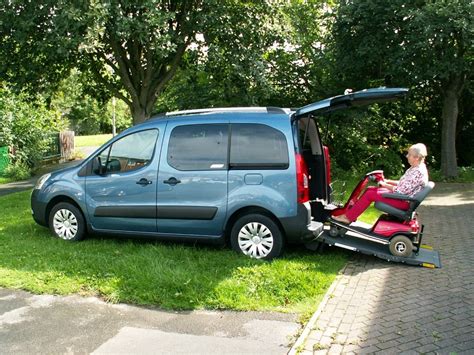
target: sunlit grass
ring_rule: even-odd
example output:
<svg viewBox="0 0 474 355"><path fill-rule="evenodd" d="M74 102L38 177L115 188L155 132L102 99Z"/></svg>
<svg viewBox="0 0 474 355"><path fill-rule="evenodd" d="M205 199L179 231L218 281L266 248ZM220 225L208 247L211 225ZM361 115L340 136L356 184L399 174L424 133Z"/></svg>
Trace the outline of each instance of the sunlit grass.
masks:
<svg viewBox="0 0 474 355"><path fill-rule="evenodd" d="M94 146L100 146L107 141L112 138L112 134L100 134L98 135L76 136L74 138L74 144L77 149L77 147Z"/></svg>
<svg viewBox="0 0 474 355"><path fill-rule="evenodd" d="M90 237L79 243L70 243L54 238L46 228L37 225L31 218L29 202L29 191L0 197L0 263L0 287L21 288L35 293L95 295L109 301L158 306L167 309L223 309L295 312L307 315L315 310L320 300L346 261L349 254L341 250L330 249L321 254L315 253L302 248L289 248L282 258L269 262L254 260L239 255L230 250L211 246L185 244L115 238Z"/></svg>

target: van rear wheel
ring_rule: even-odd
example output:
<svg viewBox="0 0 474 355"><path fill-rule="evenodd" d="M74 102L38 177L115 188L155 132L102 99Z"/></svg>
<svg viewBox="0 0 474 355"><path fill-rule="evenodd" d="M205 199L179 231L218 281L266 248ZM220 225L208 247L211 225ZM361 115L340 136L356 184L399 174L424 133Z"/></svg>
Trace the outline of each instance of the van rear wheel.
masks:
<svg viewBox="0 0 474 355"><path fill-rule="evenodd" d="M85 223L84 218L80 210L75 206L67 202L61 202L54 206L51 211L49 217L49 226L54 235L62 239L69 241L78 241L82 239L85 233Z"/></svg>
<svg viewBox="0 0 474 355"><path fill-rule="evenodd" d="M231 231L231 247L237 252L248 256L252 258L269 260L280 255L283 249L283 236L281 231L277 224L269 217L259 214L250 214L241 217L236 221Z"/></svg>

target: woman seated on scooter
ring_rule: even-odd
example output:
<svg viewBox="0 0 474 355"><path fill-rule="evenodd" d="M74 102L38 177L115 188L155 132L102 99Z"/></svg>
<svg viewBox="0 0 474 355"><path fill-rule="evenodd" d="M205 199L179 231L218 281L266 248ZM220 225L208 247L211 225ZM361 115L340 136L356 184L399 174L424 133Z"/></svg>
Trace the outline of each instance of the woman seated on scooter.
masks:
<svg viewBox="0 0 474 355"><path fill-rule="evenodd" d="M372 186L367 188L362 195L346 213L341 215L331 217L335 220L347 224L356 221L359 216L367 209L372 202L380 201L399 209L407 210L410 204L406 201L384 198L381 194L394 192L412 197L426 186L428 182L428 172L424 161L427 154L427 150L425 145L421 143L417 143L410 147L406 156L410 167L400 179L399 181L387 179L378 183L379 187Z"/></svg>

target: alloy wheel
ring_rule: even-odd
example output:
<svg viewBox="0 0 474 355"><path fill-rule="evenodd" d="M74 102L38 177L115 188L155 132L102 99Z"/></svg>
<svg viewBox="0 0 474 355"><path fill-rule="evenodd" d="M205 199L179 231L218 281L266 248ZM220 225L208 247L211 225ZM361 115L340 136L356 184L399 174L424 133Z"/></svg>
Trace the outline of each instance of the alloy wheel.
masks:
<svg viewBox="0 0 474 355"><path fill-rule="evenodd" d="M238 234L238 242L239 246L243 253L253 258L258 258L256 259L264 258L270 254L273 248L274 242L273 234L271 233L270 229L263 224L256 222L251 222L244 225L240 230Z"/></svg>
<svg viewBox="0 0 474 355"><path fill-rule="evenodd" d="M53 227L56 234L61 238L67 240L73 239L76 235L78 231L78 222L76 217L70 210L66 209L60 209L54 214L53 221Z"/></svg>

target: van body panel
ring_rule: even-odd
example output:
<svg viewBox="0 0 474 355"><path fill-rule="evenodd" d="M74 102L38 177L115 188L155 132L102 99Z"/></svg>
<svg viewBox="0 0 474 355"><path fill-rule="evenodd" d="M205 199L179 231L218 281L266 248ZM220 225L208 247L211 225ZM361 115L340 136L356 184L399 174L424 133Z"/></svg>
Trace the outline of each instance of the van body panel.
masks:
<svg viewBox="0 0 474 355"><path fill-rule="evenodd" d="M156 205L157 173L159 165L163 125L154 128L158 133L155 143L153 156L147 165L130 171L115 172L99 175L92 172L85 177L86 185L86 201L88 220L94 230L134 231L141 232L156 232ZM131 134L148 130L135 129L127 131L128 134L121 135L104 146L96 155L107 150L110 145ZM142 179L146 179L147 184L139 184Z"/></svg>
<svg viewBox="0 0 474 355"><path fill-rule="evenodd" d="M33 217L37 223L47 226L48 222L47 208L50 201L58 198L63 200L65 199L69 199L75 202L83 212L87 209L85 194L85 178L77 175L77 172L82 165L78 165L78 166L52 172L49 180L41 190L34 189L31 196Z"/></svg>
<svg viewBox="0 0 474 355"><path fill-rule="evenodd" d="M307 242L313 239L322 228L324 204L330 203L330 189L327 172L328 167L316 116L342 108L398 99L406 95L408 89L398 88L393 89L377 88L337 96L302 107L295 111L276 108L245 108L207 109L158 116L126 130L103 145L82 163L77 166L45 175L32 192L31 205L34 221L47 227L49 208L64 199L74 201L83 214L88 227L95 232L154 237L170 240L196 240L223 241L224 230L231 231L235 242L236 229L232 230L234 221L241 228L238 221L243 210L271 217L280 230L279 242ZM302 181L297 173L296 153L306 171ZM263 240L254 235L251 241L255 246ZM309 191L309 197L299 195L302 186L305 193ZM151 131L159 132L155 139Z"/></svg>
<svg viewBox="0 0 474 355"><path fill-rule="evenodd" d="M279 218L286 217L291 217L297 215L296 189L294 188L290 174L279 171L268 170L263 172L263 176L262 183L258 185L249 185L245 183L245 176L252 171L242 170L235 171L231 170L228 177L228 207L229 215L244 207L253 206L264 208Z"/></svg>
<svg viewBox="0 0 474 355"><path fill-rule="evenodd" d="M218 161L209 164L207 170L184 170L171 166L168 160L170 153L170 139L175 129L208 125L217 125L228 131L228 119L224 117L213 117L212 123L201 119L191 119L183 120L178 118L169 120L163 143L162 157L159 168L157 188L157 232L163 234L217 236L222 236L227 210L227 162ZM176 180L177 184L169 183L172 179Z"/></svg>
<svg viewBox="0 0 474 355"><path fill-rule="evenodd" d="M228 184L228 202L229 216L237 210L246 206L256 206L261 207L270 211L278 218L296 216L298 209L296 197L297 195L296 179L295 150L293 140L293 135L290 122L287 115L279 114L273 114L262 117L249 115L242 117L237 115L232 117L231 124L250 123L256 123L270 127L280 132L285 136L288 152L288 167L276 169L255 166L255 169L244 169L232 168L229 171Z"/></svg>

